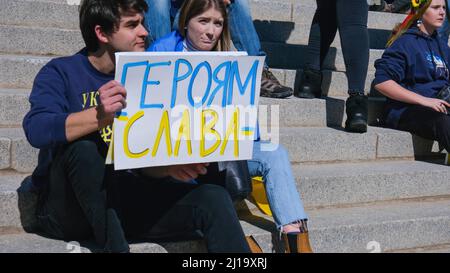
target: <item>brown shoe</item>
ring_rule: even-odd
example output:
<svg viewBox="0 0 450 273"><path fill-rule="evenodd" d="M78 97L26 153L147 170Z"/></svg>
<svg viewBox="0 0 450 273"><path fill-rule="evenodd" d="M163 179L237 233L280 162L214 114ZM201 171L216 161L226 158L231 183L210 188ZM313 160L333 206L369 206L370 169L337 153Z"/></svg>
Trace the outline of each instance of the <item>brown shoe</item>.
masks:
<svg viewBox="0 0 450 273"><path fill-rule="evenodd" d="M263 253L262 249L261 248L257 242L254 238L253 236L247 236L245 237L251 251L251 253Z"/></svg>
<svg viewBox="0 0 450 273"><path fill-rule="evenodd" d="M282 233L283 241L284 239L285 249L285 253L313 253L309 240L309 236L308 232L303 232L305 233Z"/></svg>
<svg viewBox="0 0 450 273"><path fill-rule="evenodd" d="M267 69L263 69L261 81L261 89L260 94L262 97L279 98L285 98L291 96L293 93L293 89L289 87L281 85L281 84L272 73Z"/></svg>

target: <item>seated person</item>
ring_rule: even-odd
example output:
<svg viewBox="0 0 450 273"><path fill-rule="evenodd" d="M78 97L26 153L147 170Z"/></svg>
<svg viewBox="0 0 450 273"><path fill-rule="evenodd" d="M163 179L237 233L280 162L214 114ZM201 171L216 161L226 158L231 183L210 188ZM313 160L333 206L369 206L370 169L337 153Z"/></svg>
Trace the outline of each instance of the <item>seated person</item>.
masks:
<svg viewBox="0 0 450 273"><path fill-rule="evenodd" d="M264 181L270 207L272 211L276 225L284 239L287 252L312 252L308 237L307 218L300 196L296 188L295 180L293 176L287 152L281 145L275 151L264 151L261 147L261 141L257 140L254 143L253 158L247 162L251 176L262 176ZM230 51L229 28L226 8L222 0L185 0L180 11L179 24L179 31L175 31L155 42L147 51Z"/></svg>
<svg viewBox="0 0 450 273"><path fill-rule="evenodd" d="M223 0L224 4L228 6L228 16L231 38L235 47L240 51L247 51L248 54L254 56L264 56L267 54L262 50L258 35L252 21L248 0ZM149 33L149 37L152 42L163 37L170 33L171 29L171 19L174 19L174 28L178 27L178 21L179 9L184 0L146 0L150 8L146 14L145 19ZM292 88L282 85L272 73L266 63L262 74L261 87L261 96L265 97L280 98L290 97L293 93Z"/></svg>
<svg viewBox="0 0 450 273"><path fill-rule="evenodd" d="M407 17L397 32L388 43L388 47L380 59L375 62L376 73L374 83L376 89L384 95L388 97L385 109L385 125L390 128L407 131L425 138L438 141L441 146L450 152L450 117L448 113L450 106L449 102L439 98L439 93L449 87L449 63L450 51L448 45L438 36L436 31L442 24L445 19L445 0L422 0L419 7L412 9L411 17Z"/></svg>
<svg viewBox="0 0 450 273"><path fill-rule="evenodd" d="M111 138L111 127L115 113L125 107L126 91L122 85L114 80L115 64L114 53L124 51L144 51L147 32L143 24L147 3L143 0L84 0L80 7L80 27L86 47L72 56L53 59L41 69L36 77L30 97L31 109L24 118L23 125L28 140L32 146L40 149L38 165L32 176L33 184L39 188L39 199L36 211L39 225L50 236L64 240L83 240L92 237L107 252L129 252L128 238L140 238L144 236L165 237L175 234L190 235L200 231L204 236L208 252L251 252L228 192L222 187L215 185L197 185L183 182L193 180L200 174L205 174L207 164L192 164L143 169L139 172L115 171L111 165L105 167L105 157Z"/></svg>

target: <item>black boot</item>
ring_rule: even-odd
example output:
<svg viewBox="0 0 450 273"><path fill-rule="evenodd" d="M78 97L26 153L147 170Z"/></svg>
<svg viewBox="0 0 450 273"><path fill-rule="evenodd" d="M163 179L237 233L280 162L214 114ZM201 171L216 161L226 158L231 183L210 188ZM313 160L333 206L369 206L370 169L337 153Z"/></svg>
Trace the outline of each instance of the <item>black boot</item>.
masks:
<svg viewBox="0 0 450 273"><path fill-rule="evenodd" d="M350 95L346 102L346 109L347 119L345 125L346 131L350 132L354 132L363 133L367 131L368 103L368 97L362 94L357 93Z"/></svg>
<svg viewBox="0 0 450 273"><path fill-rule="evenodd" d="M303 72L301 81L299 86L296 90L294 94L294 96L301 98L317 98L321 97L322 92L321 88L322 80L322 75L321 71L309 69L305 69Z"/></svg>

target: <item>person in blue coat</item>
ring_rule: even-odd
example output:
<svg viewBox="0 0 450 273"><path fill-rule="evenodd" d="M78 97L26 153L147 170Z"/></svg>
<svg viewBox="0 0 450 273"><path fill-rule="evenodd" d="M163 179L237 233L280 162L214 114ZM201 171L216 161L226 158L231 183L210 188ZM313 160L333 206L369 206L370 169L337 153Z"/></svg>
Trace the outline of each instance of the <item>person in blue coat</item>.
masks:
<svg viewBox="0 0 450 273"><path fill-rule="evenodd" d="M247 162L251 176L262 176L265 186L270 207L276 224L285 242L286 252L312 252L309 241L307 223L307 217L299 194L297 190L287 151L280 145L274 151L266 151L261 148L262 142L258 139L254 141L253 158ZM178 27L179 31L175 31L156 41L146 51L182 51L186 52L197 51L230 51L230 44L227 15L225 6L222 0L185 0L181 8Z"/></svg>
<svg viewBox="0 0 450 273"><path fill-rule="evenodd" d="M386 49L381 58L375 62L376 73L375 74L374 85L377 90L387 97L384 122L387 127L410 132L428 139L437 140L442 147L450 152L450 119L449 112L450 102L438 97L448 91L450 78L449 76L450 50L446 43L437 33L437 29L441 27L445 19L445 0L420 0L420 6L413 9L411 16L407 17L396 34L389 42L390 46Z"/></svg>

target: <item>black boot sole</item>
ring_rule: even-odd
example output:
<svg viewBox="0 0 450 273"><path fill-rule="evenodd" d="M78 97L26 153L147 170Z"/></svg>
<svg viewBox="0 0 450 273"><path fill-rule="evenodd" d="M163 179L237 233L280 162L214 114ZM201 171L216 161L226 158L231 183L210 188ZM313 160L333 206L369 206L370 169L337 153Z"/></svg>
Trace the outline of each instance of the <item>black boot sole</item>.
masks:
<svg viewBox="0 0 450 273"><path fill-rule="evenodd" d="M367 132L367 121L366 121L363 119L356 119L349 122L346 122L345 130L349 132L363 133Z"/></svg>
<svg viewBox="0 0 450 273"><path fill-rule="evenodd" d="M298 93L293 95L296 96L294 97L309 99L313 99L317 97L313 94L309 93Z"/></svg>
<svg viewBox="0 0 450 273"><path fill-rule="evenodd" d="M261 92L260 96L262 97L275 98L284 98L289 97L293 95L293 91L288 91L284 92L277 92L279 93L271 92Z"/></svg>

